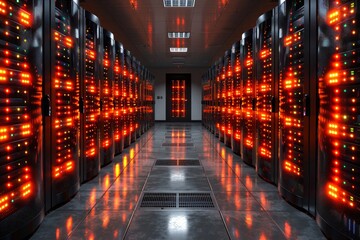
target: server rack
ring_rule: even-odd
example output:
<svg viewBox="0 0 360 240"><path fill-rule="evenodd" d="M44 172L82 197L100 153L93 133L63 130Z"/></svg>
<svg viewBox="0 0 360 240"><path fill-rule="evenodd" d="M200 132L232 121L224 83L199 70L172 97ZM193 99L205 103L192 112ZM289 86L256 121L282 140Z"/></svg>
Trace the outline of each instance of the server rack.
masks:
<svg viewBox="0 0 360 240"><path fill-rule="evenodd" d="M116 41L115 42L115 46L114 79L113 87L114 97L114 133L115 155L119 154L123 151L124 147L124 136L123 132L124 126L124 120L123 97L123 80L124 58L124 49L122 44Z"/></svg>
<svg viewBox="0 0 360 240"><path fill-rule="evenodd" d="M255 166L255 123L255 110L256 106L255 95L255 63L254 59L255 55L255 36L254 31L255 30L251 29L243 33L241 42L242 84L242 102L241 102L243 126L242 126L241 155L244 162L252 166Z"/></svg>
<svg viewBox="0 0 360 240"><path fill-rule="evenodd" d="M277 140L278 130L278 109L277 102L278 96L277 77L278 67L277 60L278 59L277 52L273 50L278 46L277 35L278 37L277 8L274 9L260 16L257 21L256 34L256 56L257 62L256 69L256 89L255 93L256 97L256 151L256 165L257 173L263 178L268 181L277 184L278 168Z"/></svg>
<svg viewBox="0 0 360 240"><path fill-rule="evenodd" d="M286 200L304 209L314 216L315 212L315 189L316 183L315 179L316 171L316 121L317 117L316 108L316 37L310 38L312 36L316 36L316 14L310 14L310 4L314 1L306 0L288 0L279 6L279 30L282 34L279 37L280 52L279 65L279 151L279 192Z"/></svg>
<svg viewBox="0 0 360 240"><path fill-rule="evenodd" d="M55 0L50 1L44 1L44 8L45 18L44 31L46 40L44 42L44 77L46 80L43 85L44 91L43 107L44 125L45 132L44 137L44 175L45 197L45 207L46 211L70 199L79 189L79 121L79 78L80 70L78 49L79 47L79 36L78 38L79 26L80 9L75 1Z"/></svg>
<svg viewBox="0 0 360 240"><path fill-rule="evenodd" d="M232 45L231 59L231 63L233 71L233 108L234 108L233 112L232 127L233 125L232 134L232 141L231 146L234 153L240 155L241 150L240 145L241 147L241 137L242 109L241 111L242 91L241 86L242 80L242 76L240 56L240 40Z"/></svg>
<svg viewBox="0 0 360 240"><path fill-rule="evenodd" d="M224 60L225 88L225 104L224 123L225 127L224 134L224 142L226 146L231 147L232 125L232 121L233 109L232 105L233 91L233 73L231 61L231 49L225 52Z"/></svg>
<svg viewBox="0 0 360 240"><path fill-rule="evenodd" d="M142 64L140 67L139 87L139 94L140 92L139 98L140 114L139 135L141 135L146 131L145 128L146 123L145 118L145 68Z"/></svg>
<svg viewBox="0 0 360 240"><path fill-rule="evenodd" d="M135 86L135 96L134 94L135 100L135 111L136 115L135 120L135 130L136 134L135 138L139 138L141 136L142 116L142 112L141 114L142 109L141 100L141 76L142 74L141 69L141 65L140 61L137 61L136 63L136 67Z"/></svg>
<svg viewBox="0 0 360 240"><path fill-rule="evenodd" d="M218 137L220 136L221 126L221 90L220 86L221 86L219 71L219 61L216 61L214 67L214 85L215 93L214 91L215 105L215 115L214 113L215 119L215 136Z"/></svg>
<svg viewBox="0 0 360 240"><path fill-rule="evenodd" d="M101 58L100 45L101 41L100 37L100 23L98 18L90 12L83 10L81 20L81 29L80 36L82 37L81 42L81 52L82 74L80 84L80 93L81 97L80 102L81 113L80 118L80 140L80 174L81 182L87 181L94 177L99 173L100 167L99 125L100 109L100 74Z"/></svg>
<svg viewBox="0 0 360 240"><path fill-rule="evenodd" d="M216 125L217 107L217 89L216 84L215 69L215 65L212 65L210 69L210 74L209 72L210 77L211 91L211 114L212 112L211 119L211 124L210 128L212 133L216 135Z"/></svg>
<svg viewBox="0 0 360 240"><path fill-rule="evenodd" d="M40 45L35 43L42 43L43 37L42 31L43 9L42 1L32 0L34 1L2 1L0 8L2 14L0 41L1 54L0 81L0 158L1 162L0 173L1 188L0 193L0 238L23 238L34 230L42 221L44 214L43 202L42 167L43 162L42 145L43 140L42 136L43 130L42 125L41 106L43 77L42 68L42 50Z"/></svg>
<svg viewBox="0 0 360 240"><path fill-rule="evenodd" d="M130 122L131 118L130 117L130 112L129 114L131 104L130 99L130 85L131 63L131 56L130 51L124 50L124 69L123 73L122 90L122 95L123 97L122 102L122 106L124 117L123 125L124 143L124 147L128 147L131 143Z"/></svg>
<svg viewBox="0 0 360 240"><path fill-rule="evenodd" d="M217 79L219 79L219 86L218 84L219 90L218 89L219 95L218 97L219 101L219 110L218 115L219 113L218 119L219 123L219 140L224 143L225 129L225 116L226 108L225 104L226 100L226 79L224 61L224 57L220 57L217 68Z"/></svg>
<svg viewBox="0 0 360 240"><path fill-rule="evenodd" d="M318 153L317 216L317 221L324 233L333 239L360 239L360 214L359 210L360 204L359 180L360 164L360 107L359 103L360 95L360 67L359 56L360 52L359 43L360 36L359 32L360 26L358 20L360 16L359 1L340 1L329 0L325 1L319 1L318 62L319 111L318 134Z"/></svg>
<svg viewBox="0 0 360 240"><path fill-rule="evenodd" d="M114 158L115 151L114 142L114 81L114 73L115 51L115 41L113 33L110 32L105 29L101 28L103 39L102 37L101 51L103 58L100 85L100 113L100 161L101 167L111 162Z"/></svg>

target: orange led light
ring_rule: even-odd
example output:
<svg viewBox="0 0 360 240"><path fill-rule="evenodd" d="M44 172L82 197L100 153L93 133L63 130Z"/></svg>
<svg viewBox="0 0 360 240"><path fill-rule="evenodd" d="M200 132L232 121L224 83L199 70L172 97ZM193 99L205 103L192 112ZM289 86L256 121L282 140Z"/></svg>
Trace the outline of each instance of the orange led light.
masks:
<svg viewBox="0 0 360 240"><path fill-rule="evenodd" d="M31 15L23 10L22 9L19 13L19 18L21 23L26 26L30 26L31 24Z"/></svg>

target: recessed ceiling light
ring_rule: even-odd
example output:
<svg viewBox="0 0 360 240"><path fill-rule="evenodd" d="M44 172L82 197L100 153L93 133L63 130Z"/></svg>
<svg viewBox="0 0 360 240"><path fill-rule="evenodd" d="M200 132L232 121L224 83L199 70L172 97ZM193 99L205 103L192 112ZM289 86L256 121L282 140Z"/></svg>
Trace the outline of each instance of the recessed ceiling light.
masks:
<svg viewBox="0 0 360 240"><path fill-rule="evenodd" d="M190 38L190 33L188 32L169 32L168 34L168 38Z"/></svg>
<svg viewBox="0 0 360 240"><path fill-rule="evenodd" d="M175 53L184 53L188 51L188 48L170 48L170 52Z"/></svg>
<svg viewBox="0 0 360 240"><path fill-rule="evenodd" d="M194 7L195 4L195 0L163 0L164 6L165 7Z"/></svg>

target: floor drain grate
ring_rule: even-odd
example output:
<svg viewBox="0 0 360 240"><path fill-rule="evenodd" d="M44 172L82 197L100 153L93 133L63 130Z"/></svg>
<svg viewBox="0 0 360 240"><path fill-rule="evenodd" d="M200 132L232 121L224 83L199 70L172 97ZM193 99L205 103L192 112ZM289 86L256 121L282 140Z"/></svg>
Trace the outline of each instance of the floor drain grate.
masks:
<svg viewBox="0 0 360 240"><path fill-rule="evenodd" d="M193 209L197 208L206 209L210 209L215 208L215 206L212 198L211 193L198 192L182 193L152 193L146 192L148 193L144 193L140 206L140 208L188 208Z"/></svg>
<svg viewBox="0 0 360 240"><path fill-rule="evenodd" d="M162 146L170 146L183 147L194 146L193 143L163 143Z"/></svg>
<svg viewBox="0 0 360 240"><path fill-rule="evenodd" d="M178 164L176 159L171 159L167 160L157 160L155 164L157 166L177 166L177 164Z"/></svg>
<svg viewBox="0 0 360 240"><path fill-rule="evenodd" d="M181 166L199 166L200 164L199 160L178 160L178 165Z"/></svg>
<svg viewBox="0 0 360 240"><path fill-rule="evenodd" d="M191 138L191 136L184 136L178 135L172 136L166 135L165 138L170 138L174 139L181 138Z"/></svg>
<svg viewBox="0 0 360 240"><path fill-rule="evenodd" d="M182 208L213 208L215 207L210 193L179 193L179 207Z"/></svg>
<svg viewBox="0 0 360 240"><path fill-rule="evenodd" d="M159 159L155 162L155 166L200 166L200 161L195 159Z"/></svg>
<svg viewBox="0 0 360 240"><path fill-rule="evenodd" d="M172 208L176 208L176 193L144 193L140 207L158 207L163 208L161 207Z"/></svg>

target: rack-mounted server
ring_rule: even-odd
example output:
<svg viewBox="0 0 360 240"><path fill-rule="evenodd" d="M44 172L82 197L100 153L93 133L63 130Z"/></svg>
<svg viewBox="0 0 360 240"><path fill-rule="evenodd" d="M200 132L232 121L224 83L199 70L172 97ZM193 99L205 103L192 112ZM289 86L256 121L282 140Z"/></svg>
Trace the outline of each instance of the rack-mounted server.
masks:
<svg viewBox="0 0 360 240"><path fill-rule="evenodd" d="M43 103L44 129L45 129L43 150L44 149L45 208L47 212L56 206L69 200L79 190L79 122L80 84L79 80L80 76L80 57L78 52L80 41L79 36L80 24L79 19L81 12L80 8L75 1L55 0L44 2L45 15L44 32L47 40L44 43L44 78L48 81L44 81L43 87L44 93Z"/></svg>
<svg viewBox="0 0 360 240"><path fill-rule="evenodd" d="M317 221L325 234L333 239L360 239L360 195L359 186L360 158L360 76L359 72L360 66L360 49L359 44L360 36L359 32L360 26L358 21L360 16L360 1L339 1L329 0L319 2L318 11L319 15L318 42L318 87L319 97L318 146L317 202L316 206L317 212Z"/></svg>
<svg viewBox="0 0 360 240"><path fill-rule="evenodd" d="M257 173L263 178L268 181L277 184L278 168L277 141L278 130L278 103L277 105L278 96L277 92L278 88L277 70L278 55L276 51L276 47L278 44L278 17L277 8L275 8L264 14L258 18L256 26L256 85L255 89L256 103L256 135L255 139L256 143L256 165Z"/></svg>
<svg viewBox="0 0 360 240"><path fill-rule="evenodd" d="M242 137L241 144L242 142L241 151L242 149L241 155L244 162L252 166L255 166L255 148L256 150L255 141L255 112L256 106L255 93L255 65L256 63L254 58L255 56L255 36L254 29L250 29L244 33L243 32L241 43L241 55L242 83L242 93L241 91L242 99L241 103L242 115Z"/></svg>
<svg viewBox="0 0 360 240"><path fill-rule="evenodd" d="M99 123L100 113L100 70L101 64L100 49L101 45L100 22L98 18L90 12L83 10L81 17L81 29L80 33L81 39L81 46L80 50L81 54L82 72L80 79L80 117L80 172L81 183L87 181L94 177L99 173L100 167L100 145L99 141L100 133L100 127Z"/></svg>
<svg viewBox="0 0 360 240"><path fill-rule="evenodd" d="M242 76L241 65L240 44L240 40L232 45L231 52L231 63L233 74L233 107L232 130L232 141L231 145L232 149L235 154L240 155L241 151L241 135L242 131L241 127L242 125L242 112L241 108L242 96Z"/></svg>
<svg viewBox="0 0 360 240"><path fill-rule="evenodd" d="M42 173L43 156L42 149L43 135L41 108L43 76L42 55L41 45L35 44L43 40L42 28L43 22L42 1L33 0L33 1L20 0L18 1L2 1L0 7L0 27L1 31L0 38L0 146L0 159L1 163L0 172L0 238L23 238L37 227L44 215Z"/></svg>
<svg viewBox="0 0 360 240"><path fill-rule="evenodd" d="M115 80L114 75L115 49L115 41L113 33L110 32L105 29L101 28L102 41L101 46L102 62L100 85L100 161L101 167L109 163L113 160L115 152L114 143L114 84Z"/></svg>

